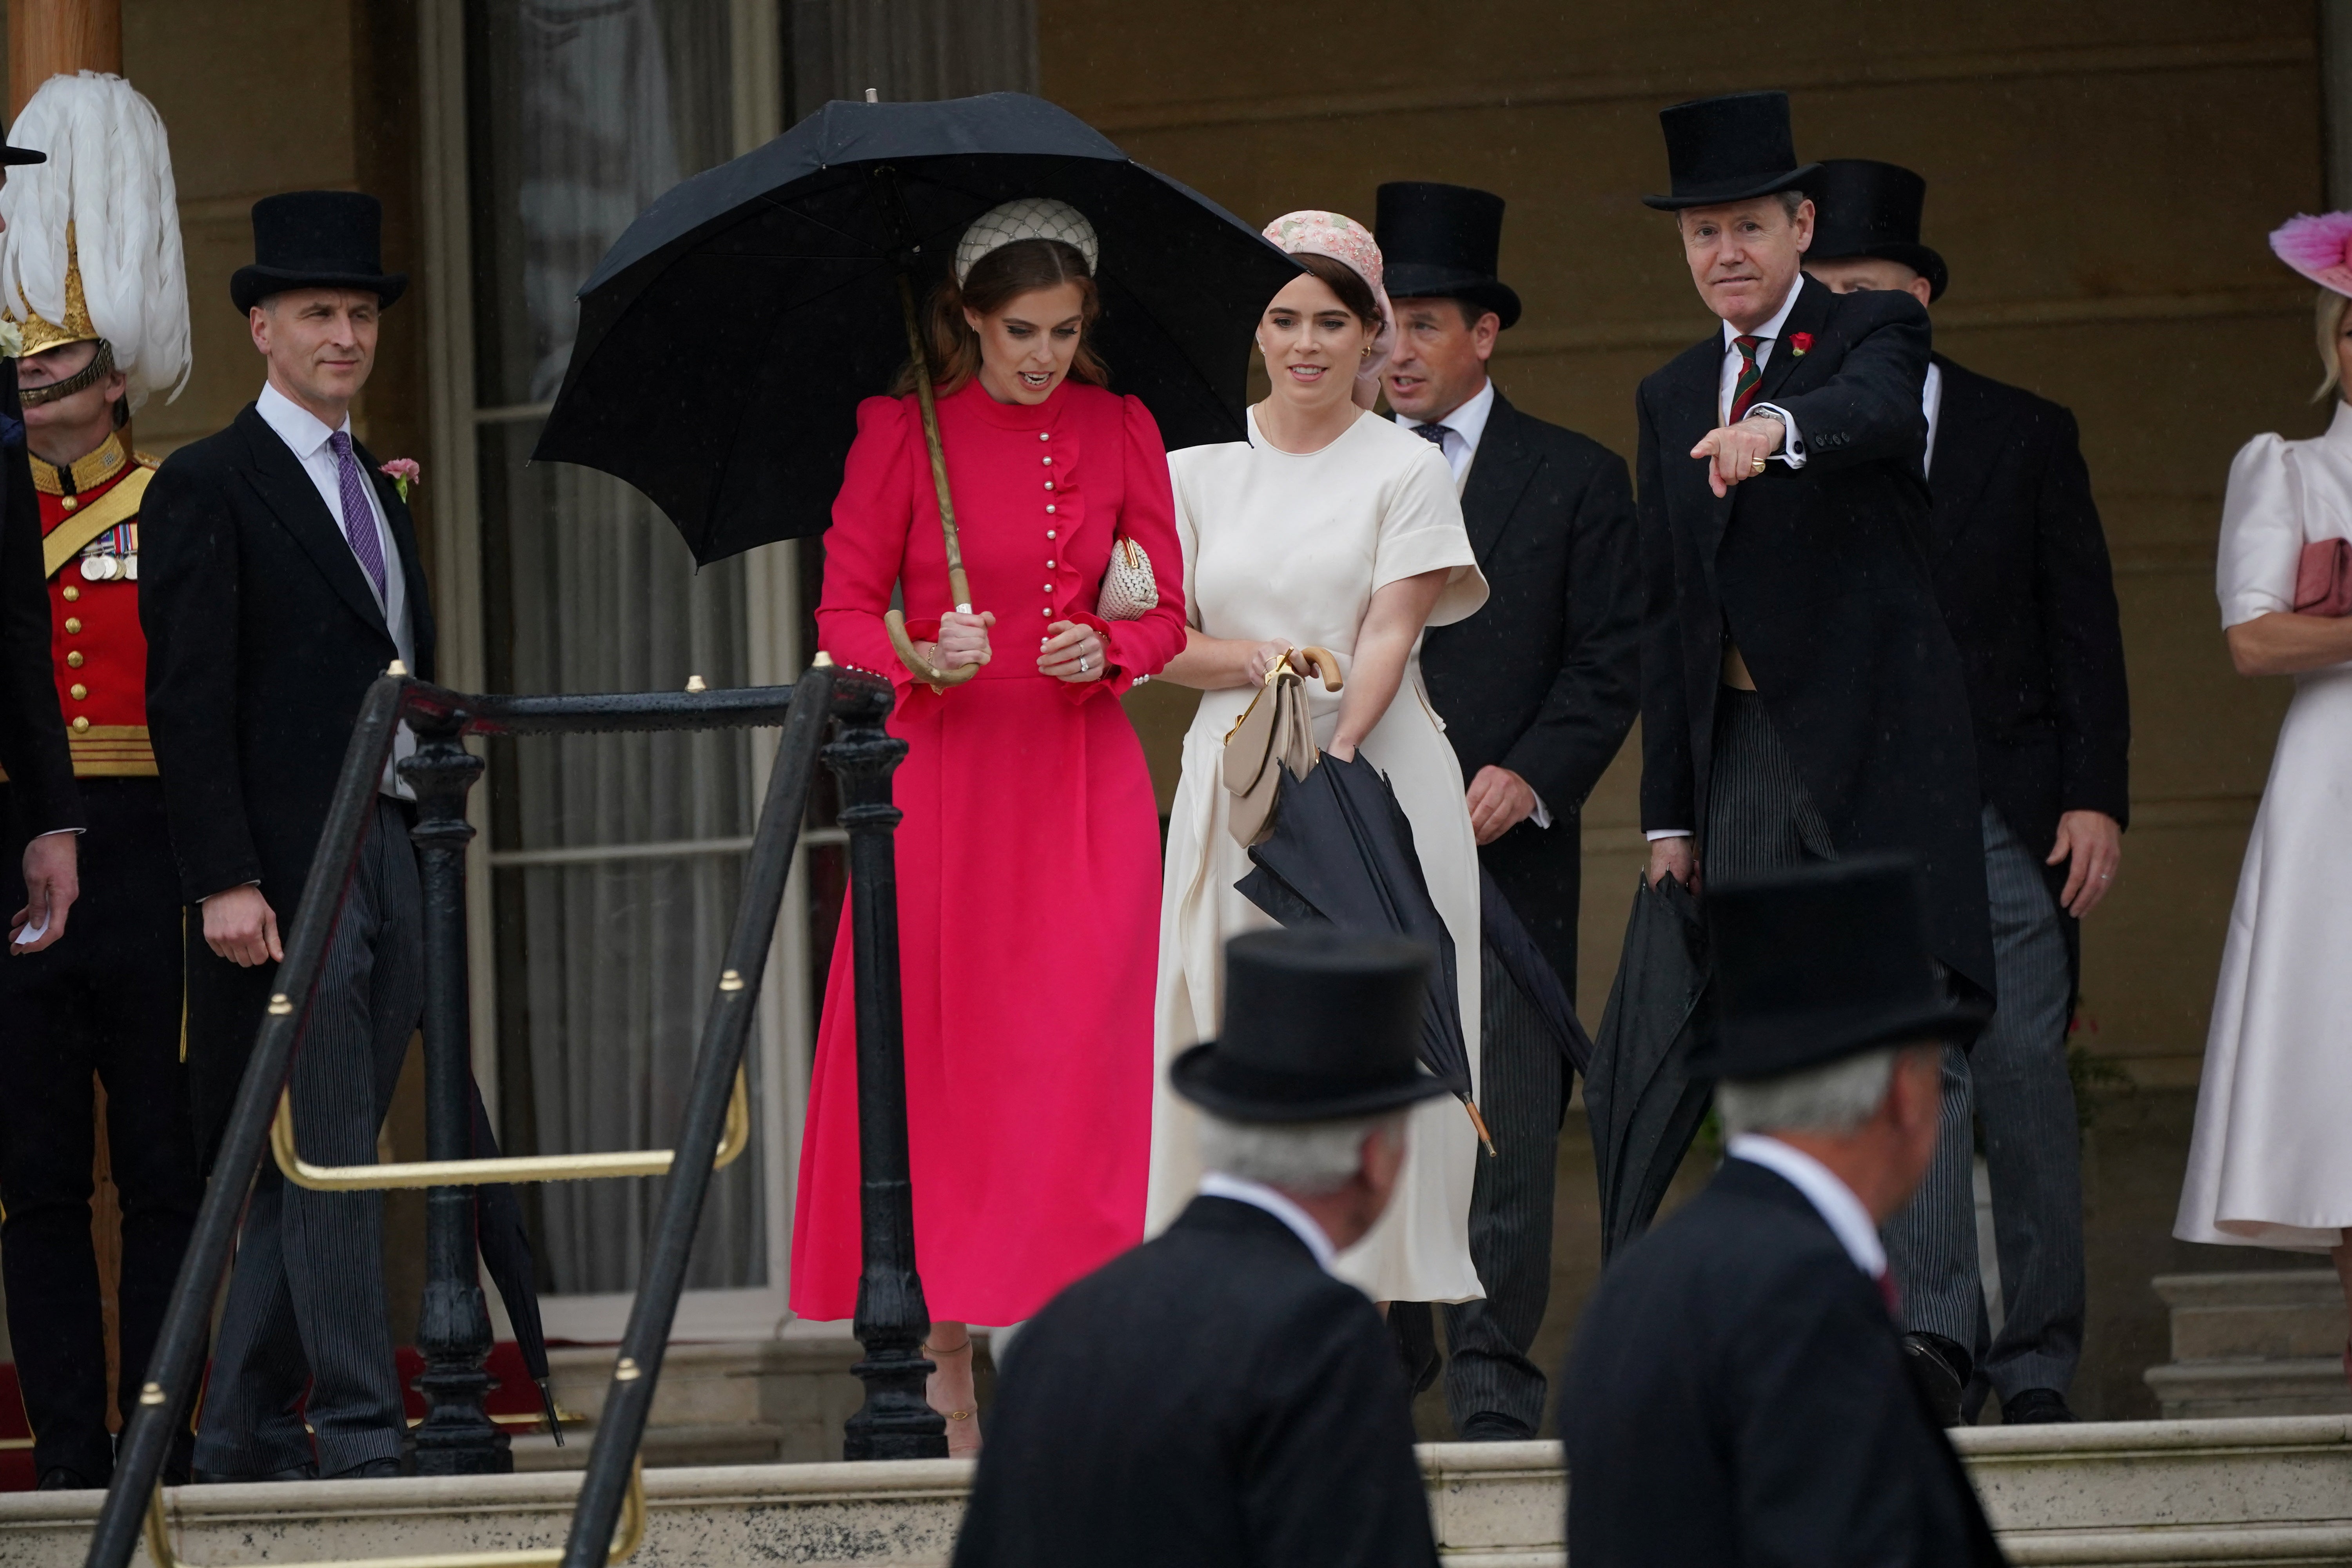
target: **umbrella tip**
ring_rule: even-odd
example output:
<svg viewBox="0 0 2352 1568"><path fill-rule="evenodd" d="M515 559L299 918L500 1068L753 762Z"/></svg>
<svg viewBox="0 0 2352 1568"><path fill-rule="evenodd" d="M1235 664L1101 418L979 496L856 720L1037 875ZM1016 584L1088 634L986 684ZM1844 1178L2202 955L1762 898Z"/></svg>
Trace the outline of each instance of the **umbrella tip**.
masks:
<svg viewBox="0 0 2352 1568"><path fill-rule="evenodd" d="M690 674L685 687L685 692L691 694L700 694L708 690L704 678L698 674Z"/></svg>
<svg viewBox="0 0 2352 1568"><path fill-rule="evenodd" d="M869 87L864 89L864 100L868 103L876 103L879 101L877 89Z"/></svg>

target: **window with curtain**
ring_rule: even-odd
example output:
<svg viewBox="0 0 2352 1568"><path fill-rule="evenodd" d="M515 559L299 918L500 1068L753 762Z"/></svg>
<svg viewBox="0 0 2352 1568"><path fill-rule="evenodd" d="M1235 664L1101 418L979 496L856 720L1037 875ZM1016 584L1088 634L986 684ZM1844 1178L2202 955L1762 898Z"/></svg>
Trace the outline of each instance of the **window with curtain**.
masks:
<svg viewBox="0 0 2352 1568"><path fill-rule="evenodd" d="M528 693L681 689L696 674L716 688L748 679L744 573L736 562L698 571L670 521L628 485L586 468L525 461L567 367L577 321L576 289L619 233L653 200L685 176L723 161L731 152L729 0L468 0L466 51L486 650L489 689ZM710 733L520 739L492 744L489 831L497 944L501 1121L511 1152L559 1152L665 1146L673 1142L704 1015L734 912L757 806L746 733ZM548 1290L591 1296L635 1290L660 1184L620 1180L528 1186ZM714 1182L688 1281L698 1290L769 1286L766 1152L756 1135L751 1150ZM724 331L723 301L708 320L679 322L682 333Z"/></svg>

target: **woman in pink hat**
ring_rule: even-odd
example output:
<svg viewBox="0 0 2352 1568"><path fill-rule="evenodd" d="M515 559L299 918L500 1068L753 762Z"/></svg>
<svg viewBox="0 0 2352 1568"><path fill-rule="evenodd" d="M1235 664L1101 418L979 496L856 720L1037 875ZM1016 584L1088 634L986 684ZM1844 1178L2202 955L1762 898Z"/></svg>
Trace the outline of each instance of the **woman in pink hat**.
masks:
<svg viewBox="0 0 2352 1568"><path fill-rule="evenodd" d="M2305 441L2260 435L2241 450L2231 468L2221 528L2218 583L2229 649L2242 676L2292 676L2295 683L2242 866L2211 1017L2191 1151L2175 1233L2181 1240L2331 1253L2352 1304L2352 979L2343 959L2352 949L2352 211L2294 218L2271 237L2279 258L2320 286L2315 327L2324 377L2316 395L2333 408L2326 432ZM2352 1343L2344 1366L2352 1380Z"/></svg>
<svg viewBox="0 0 2352 1568"><path fill-rule="evenodd" d="M1167 1062L1215 1031L1223 1008L1219 958L1227 937L1275 922L1234 888L1253 865L1229 829L1229 797L1222 781L1223 742L1273 666L1295 647L1321 647L1339 656L1345 684L1338 694L1307 682L1318 744L1332 756L1363 755L1387 775L1408 817L1429 889L1461 955L1480 952L1478 862L1456 760L1423 690L1416 657L1423 628L1466 618L1486 599L1448 467L1437 447L1370 413L1391 322L1379 248L1363 226L1337 214L1307 210L1278 218L1265 233L1306 268L1265 307L1255 334L1272 391L1249 411L1248 440L1185 449L1171 457L1178 533L1182 544L1189 638L1162 678L1202 690L1169 826L1161 909L1156 1039L1161 1067L1152 1127L1150 1227L1166 1225L1192 1196L1202 1174L1195 1111L1167 1089ZM1339 1259L1338 1270L1379 1300L1461 1301L1484 1295L1467 1251L1467 1214L1477 1154L1473 1125L1448 1096L1412 1112L1406 1163L1394 1201L1377 1226ZM1477 964L1458 966L1464 1037L1480 1038Z"/></svg>

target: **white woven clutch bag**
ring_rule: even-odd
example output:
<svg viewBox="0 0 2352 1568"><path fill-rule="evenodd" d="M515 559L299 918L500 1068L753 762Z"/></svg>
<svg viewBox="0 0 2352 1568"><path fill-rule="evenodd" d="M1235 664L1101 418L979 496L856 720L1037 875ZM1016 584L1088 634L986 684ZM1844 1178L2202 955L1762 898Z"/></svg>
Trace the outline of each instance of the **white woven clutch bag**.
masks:
<svg viewBox="0 0 2352 1568"><path fill-rule="evenodd" d="M1101 585L1096 615L1108 621L1133 620L1157 606L1159 601L1156 580L1148 553L1132 538L1117 538Z"/></svg>

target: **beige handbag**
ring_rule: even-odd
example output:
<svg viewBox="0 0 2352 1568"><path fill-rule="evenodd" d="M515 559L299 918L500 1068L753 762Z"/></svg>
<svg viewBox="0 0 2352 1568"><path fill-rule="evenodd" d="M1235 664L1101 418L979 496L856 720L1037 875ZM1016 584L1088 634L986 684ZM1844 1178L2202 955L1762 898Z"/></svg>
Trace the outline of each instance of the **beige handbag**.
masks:
<svg viewBox="0 0 2352 1568"><path fill-rule="evenodd" d="M1342 681L1337 658L1327 648L1297 648L1270 670L1257 695L1230 730L1223 744L1223 780L1230 797L1228 830L1244 849L1263 841L1273 830L1282 769L1302 780L1320 761L1300 666L1312 667L1321 677L1328 690L1339 690Z"/></svg>
<svg viewBox="0 0 2352 1568"><path fill-rule="evenodd" d="M1157 606L1159 600L1156 580L1149 555L1132 538L1115 538L1111 557L1101 584L1096 615L1107 621L1134 620Z"/></svg>

